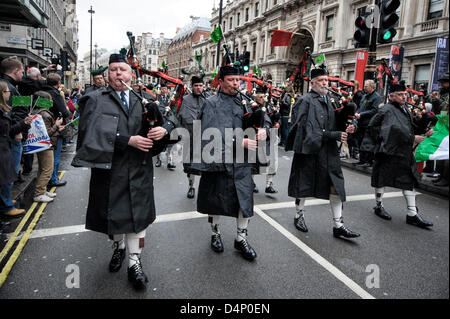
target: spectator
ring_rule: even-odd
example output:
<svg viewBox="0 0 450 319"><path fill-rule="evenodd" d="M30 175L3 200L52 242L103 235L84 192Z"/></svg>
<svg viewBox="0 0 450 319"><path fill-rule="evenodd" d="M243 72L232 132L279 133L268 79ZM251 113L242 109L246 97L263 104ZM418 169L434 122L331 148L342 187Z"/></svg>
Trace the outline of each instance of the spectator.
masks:
<svg viewBox="0 0 450 319"><path fill-rule="evenodd" d="M2 61L0 65L0 71L1 75L0 78L6 82L10 93L8 100L6 101L7 105L12 106L12 97L21 95L16 87L22 79L24 71L23 64L15 58L7 58ZM20 166L22 155L22 149L23 147L22 140L13 139L11 150L13 155L15 172L18 174L18 178L16 182L23 182L20 171ZM11 109L11 117L14 125L21 123L28 117L28 109L23 107L16 107ZM24 125L21 132L23 137L26 137L28 133L29 125Z"/></svg>
<svg viewBox="0 0 450 319"><path fill-rule="evenodd" d="M48 92L52 96L53 105L50 110L53 114L54 118L62 117L64 121L68 120L70 113L65 104L64 98L62 96L59 90L61 83L61 77L56 73L50 73L47 78L47 84L44 88L44 91ZM66 181L59 181L58 176L59 167L60 163L60 157L63 141L65 134L63 130L58 136L57 143L54 152L54 167L52 176L48 185L49 187L58 186L64 186L66 183Z"/></svg>
<svg viewBox="0 0 450 319"><path fill-rule="evenodd" d="M46 85L46 81L42 79L41 74L41 73L38 68L34 67L32 67L27 70L26 74L26 78L25 78L19 83L18 84L18 88L21 93L21 95L29 96L40 90Z"/></svg>
<svg viewBox="0 0 450 319"><path fill-rule="evenodd" d="M449 96L450 88L449 77L449 73L447 72L439 79L440 85L440 90L437 104L439 109L439 114L442 110L442 112L447 112L448 116L449 108ZM434 185L444 187L449 185L449 160L444 160L440 161L437 161L436 170L440 173L440 178L434 182Z"/></svg>
<svg viewBox="0 0 450 319"><path fill-rule="evenodd" d="M7 82L0 80L0 164L0 215L3 217L18 217L24 214L25 210L15 208L11 192L14 180L16 179L17 175L14 168L14 161L11 150L11 146L12 138L21 140L22 136L20 132L21 126L19 125L12 126L12 120L10 116L10 110L11 110L6 101L8 101L11 93Z"/></svg>
<svg viewBox="0 0 450 319"><path fill-rule="evenodd" d="M51 141L52 147L46 150L37 153L37 156L39 165L34 198L34 202L51 202L56 195L55 193L47 192L47 185L52 175L54 167L54 157L53 152L58 142L58 135L59 131L63 130L65 126L62 126L62 117L60 117L55 120L53 113L42 107L38 107L36 106L32 113L41 115L44 121L46 129ZM51 101L52 99L49 93L43 91L39 91L34 94L36 100L38 97L47 99Z"/></svg>
<svg viewBox="0 0 450 319"><path fill-rule="evenodd" d="M368 125L373 116L377 113L379 106L382 101L382 97L376 92L376 83L372 80L366 80L364 84L364 90L366 94L362 99L360 104L355 114L355 118L358 119L358 128L356 132L356 138L358 143L359 149L360 159L357 165L359 166L368 167L372 165L373 157L373 153L368 151L364 148L363 141L364 136L367 130Z"/></svg>

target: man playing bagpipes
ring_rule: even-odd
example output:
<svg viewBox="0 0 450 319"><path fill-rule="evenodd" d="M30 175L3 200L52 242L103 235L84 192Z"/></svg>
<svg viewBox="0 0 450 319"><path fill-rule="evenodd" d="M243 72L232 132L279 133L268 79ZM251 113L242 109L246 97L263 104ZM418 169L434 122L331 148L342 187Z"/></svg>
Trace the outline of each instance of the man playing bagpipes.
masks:
<svg viewBox="0 0 450 319"><path fill-rule="evenodd" d="M268 94L267 92L268 88L257 86L255 93L255 101L257 104L256 108L263 109L266 113L266 119L264 122L264 127L267 131L267 136L273 137L268 133L271 128L280 128L280 115L268 101ZM266 152L267 158L270 158L269 166L267 166L266 171L266 183L265 194L274 194L279 192L273 187L273 179L277 173L278 163L278 156L277 152L278 140L278 136L272 135L277 140L272 141L267 137L266 144ZM256 184L254 189L257 190ZM274 153L272 157L271 152ZM264 167L260 167L261 170Z"/></svg>
<svg viewBox="0 0 450 319"><path fill-rule="evenodd" d="M73 167L91 167L91 174L89 192L89 200L86 217L86 229L109 235L114 241L113 247L114 251L109 266L109 272L117 272L121 267L127 248L129 257L128 270L128 279L135 289L145 289L148 279L142 269L141 258L147 228L156 218L153 188L153 169L151 157L157 155L165 146L169 140L170 133L175 127L172 122L163 123L162 117L155 102L149 102L131 90L131 68L122 54L111 54L109 61L109 87L83 96L79 103L80 120L76 154L72 162Z"/></svg>
<svg viewBox="0 0 450 319"><path fill-rule="evenodd" d="M237 226L237 234L234 244L235 249L239 251L246 260L254 260L257 256L255 251L248 242L247 230L250 219L253 215L253 184L251 170L254 165L250 160L251 155L256 153L258 140L263 141L268 137L264 129L255 130L254 127L261 127L265 115L258 111L253 112L248 105L249 99L239 92L239 70L232 66L221 66L219 73L220 92L206 100L200 115L202 134L207 130L215 132L220 136L202 140L202 158L199 164L195 159L192 167L202 172L198 190L197 208L198 212L209 215L208 220L211 224L212 233L211 242L211 250L220 253L224 251L224 247L219 227L220 216L226 216L236 218ZM236 133L240 130L244 131L251 127L252 136ZM220 145L210 150L210 143ZM209 158L204 158L205 154Z"/></svg>
<svg viewBox="0 0 450 319"><path fill-rule="evenodd" d="M304 217L306 196L329 200L334 225L332 234L336 237L354 238L361 235L350 230L344 226L342 215L343 203L346 199L344 180L342 171L337 142L345 142L348 134L354 131L354 125L344 126L344 131L337 130L341 123L338 123L336 114L328 95L328 74L324 68L311 69L311 91L303 96L298 107L298 115L290 131L285 150L293 150L295 154L293 159L289 181L288 195L295 198L296 212L294 224L297 229L303 232L308 232Z"/></svg>
<svg viewBox="0 0 450 319"><path fill-rule="evenodd" d="M93 70L90 72L92 76L93 81L93 85L88 87L85 91L83 95L85 95L97 90L102 89L106 87L104 76L104 72L108 69L108 66L103 67L101 66L97 69Z"/></svg>
<svg viewBox="0 0 450 319"><path fill-rule="evenodd" d="M425 220L419 215L415 200L416 194L414 188L418 185L419 175L413 153L415 144L422 142L425 138L422 134L430 137L433 133L432 127L438 120L429 114L414 117L412 112L407 106L407 91L404 84L391 84L389 96L390 102L382 107L371 120L368 126L368 131L375 144L375 157L371 180L371 184L375 189L376 206L373 212L382 219L388 220L392 218L385 209L382 200L385 186L402 189L407 205L406 223L424 228L434 225L430 222Z"/></svg>
<svg viewBox="0 0 450 319"><path fill-rule="evenodd" d="M184 161L183 162L184 171L187 175L189 182L189 187L187 195L187 198L191 199L195 197L195 191L194 184L196 175L201 175L201 172L191 167L191 163L193 158L193 138L194 134L193 129L193 121L198 119L199 115L204 104L209 95L204 92L204 88L203 77L199 76L193 76L191 79L191 85L192 93L183 97L183 101L180 110L178 114L178 118L180 126L188 130L189 134L189 146L184 144L183 148L184 156L183 154ZM187 161L186 156L190 156ZM189 155L185 152L189 151Z"/></svg>
<svg viewBox="0 0 450 319"><path fill-rule="evenodd" d="M160 92L157 96L157 100L159 103L159 107L160 111L163 115L163 119L173 115L173 111L170 107L171 101L168 88L167 81L161 80L160 88ZM173 162L173 153L172 155L173 144L169 144L166 149L163 153L164 153L167 159L167 167L169 170L173 170L177 167ZM156 156L155 167L161 167L161 154Z"/></svg>

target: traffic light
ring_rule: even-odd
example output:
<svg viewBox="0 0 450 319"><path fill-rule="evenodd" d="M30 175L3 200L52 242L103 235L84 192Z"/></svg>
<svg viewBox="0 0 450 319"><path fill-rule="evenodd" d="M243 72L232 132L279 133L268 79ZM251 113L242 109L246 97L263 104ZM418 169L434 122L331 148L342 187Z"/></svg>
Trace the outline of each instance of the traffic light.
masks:
<svg viewBox="0 0 450 319"><path fill-rule="evenodd" d="M354 44L355 48L365 48L369 47L370 37L370 28L367 27L366 20L366 15L361 16L361 15L356 18L355 23L356 30L354 34Z"/></svg>
<svg viewBox="0 0 450 319"><path fill-rule="evenodd" d="M400 6L400 0L383 0L380 6L380 23L378 32L377 43L382 44L391 43L397 32L395 28L395 24L399 21L399 17L396 13L397 8Z"/></svg>
<svg viewBox="0 0 450 319"><path fill-rule="evenodd" d="M243 55L242 62L242 68L244 73L249 72L250 68L250 53L249 51L245 51Z"/></svg>
<svg viewBox="0 0 450 319"><path fill-rule="evenodd" d="M62 71L68 71L70 67L69 65L68 58L68 52L63 50L61 50L60 55L61 64L62 68Z"/></svg>

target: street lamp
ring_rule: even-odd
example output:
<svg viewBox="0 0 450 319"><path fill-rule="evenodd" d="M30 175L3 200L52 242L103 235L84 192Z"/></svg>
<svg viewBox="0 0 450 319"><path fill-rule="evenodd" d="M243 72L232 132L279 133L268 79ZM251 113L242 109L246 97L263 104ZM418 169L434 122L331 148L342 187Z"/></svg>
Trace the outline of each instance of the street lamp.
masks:
<svg viewBox="0 0 450 319"><path fill-rule="evenodd" d="M94 68L97 68L97 47L98 47L97 43L94 45L95 49L95 57L94 64Z"/></svg>
<svg viewBox="0 0 450 319"><path fill-rule="evenodd" d="M92 5L88 11L91 15L90 28L90 71L92 71L92 15L96 12L92 9ZM92 80L90 76L90 83L92 86Z"/></svg>

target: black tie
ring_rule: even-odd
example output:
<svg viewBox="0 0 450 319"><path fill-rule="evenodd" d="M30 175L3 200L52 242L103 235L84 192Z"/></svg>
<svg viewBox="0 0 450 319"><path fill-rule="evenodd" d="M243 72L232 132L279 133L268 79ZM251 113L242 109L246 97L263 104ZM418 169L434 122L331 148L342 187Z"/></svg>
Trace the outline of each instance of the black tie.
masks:
<svg viewBox="0 0 450 319"><path fill-rule="evenodd" d="M124 107L128 114L129 109L128 108L128 104L126 99L126 95L124 91L122 91L120 95L121 96L121 100Z"/></svg>

